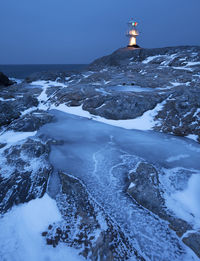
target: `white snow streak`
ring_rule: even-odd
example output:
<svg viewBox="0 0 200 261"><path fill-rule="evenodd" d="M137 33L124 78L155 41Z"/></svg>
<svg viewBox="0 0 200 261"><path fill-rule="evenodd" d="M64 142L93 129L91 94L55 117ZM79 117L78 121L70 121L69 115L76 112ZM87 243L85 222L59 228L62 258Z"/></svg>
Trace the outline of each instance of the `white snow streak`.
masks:
<svg viewBox="0 0 200 261"><path fill-rule="evenodd" d="M161 57L161 55L158 55L154 56L150 56L145 59L142 63L145 64L147 64L153 60L159 57Z"/></svg>
<svg viewBox="0 0 200 261"><path fill-rule="evenodd" d="M31 136L35 136L37 132L38 131L32 132L20 132L8 131L6 132L1 135L0 136L0 143L4 143L13 144L25 139L26 139Z"/></svg>
<svg viewBox="0 0 200 261"><path fill-rule="evenodd" d="M82 109L82 105L77 107L69 107L63 104L60 105L56 107L55 105L50 108L53 109L59 110L63 112L79 116L91 119L100 122L114 126L121 127L127 129L148 130L152 130L154 126L158 123L154 121L154 117L162 108L166 101L164 101L164 102L157 104L155 108L152 110L146 111L143 115L139 117L134 119L122 120L113 120L104 118L99 116L95 116L89 113L89 112Z"/></svg>

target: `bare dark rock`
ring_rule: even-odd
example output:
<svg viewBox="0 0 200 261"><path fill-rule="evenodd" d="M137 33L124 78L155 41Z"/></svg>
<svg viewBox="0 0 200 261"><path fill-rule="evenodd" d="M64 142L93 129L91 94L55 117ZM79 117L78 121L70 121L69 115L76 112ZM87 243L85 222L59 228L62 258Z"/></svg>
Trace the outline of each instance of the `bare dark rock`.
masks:
<svg viewBox="0 0 200 261"><path fill-rule="evenodd" d="M9 102L0 101L0 126L7 125L8 125L14 120L18 119L23 111L32 107L37 107L38 105L38 101L35 97L28 94L24 94L23 96L8 103Z"/></svg>
<svg viewBox="0 0 200 261"><path fill-rule="evenodd" d="M9 80L9 79L6 75L1 72L0 73L0 86L9 86L13 84L14 84L14 82Z"/></svg>
<svg viewBox="0 0 200 261"><path fill-rule="evenodd" d="M45 237L47 234L46 230L45 232L42 232L42 236Z"/></svg>
<svg viewBox="0 0 200 261"><path fill-rule="evenodd" d="M183 242L191 248L196 254L200 259L200 232L193 232L189 233L186 237L183 238Z"/></svg>
<svg viewBox="0 0 200 261"><path fill-rule="evenodd" d="M88 111L92 114L94 115L98 115L108 119L120 120L121 119L132 119L141 116L145 111L153 109L156 105L158 103L162 101L162 97L149 95L147 94L144 98L140 95L135 94L131 93L125 94L120 93L118 94L114 94L111 96L96 96L88 99L84 101L83 105L83 109Z"/></svg>
<svg viewBox="0 0 200 261"><path fill-rule="evenodd" d="M128 175L130 175L130 180L131 184L128 189L128 193L134 198L135 198L137 202L149 209L153 212L155 213L159 213L164 206L164 202L162 198L160 189L159 188L159 176L157 170L151 165L147 163L143 162L141 162L138 166L135 172L132 172Z"/></svg>
<svg viewBox="0 0 200 261"><path fill-rule="evenodd" d="M58 80L63 81L65 80L65 76L66 77L70 74L68 73L56 71L54 72L48 71L44 71L42 72L37 72L33 73L27 77L26 77L25 81L28 83L30 83L34 81L41 80L50 81L48 80L54 81ZM59 83L58 81L58 85L59 87Z"/></svg>
<svg viewBox="0 0 200 261"><path fill-rule="evenodd" d="M9 124L14 120L20 117L20 111L16 110L15 107L10 104L9 104L5 102L0 102L0 126L4 125L8 125Z"/></svg>

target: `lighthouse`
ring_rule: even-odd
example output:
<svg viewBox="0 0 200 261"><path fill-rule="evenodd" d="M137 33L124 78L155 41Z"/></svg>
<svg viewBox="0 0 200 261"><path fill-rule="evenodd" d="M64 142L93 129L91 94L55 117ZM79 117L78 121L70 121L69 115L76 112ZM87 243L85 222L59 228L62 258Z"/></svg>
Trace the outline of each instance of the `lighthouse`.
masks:
<svg viewBox="0 0 200 261"><path fill-rule="evenodd" d="M128 24L129 28L127 34L127 35L129 38L129 43L128 47L139 48L141 48L137 45L136 40L136 39L139 34L139 33L136 27L137 27L138 23L136 22L132 19L131 20Z"/></svg>

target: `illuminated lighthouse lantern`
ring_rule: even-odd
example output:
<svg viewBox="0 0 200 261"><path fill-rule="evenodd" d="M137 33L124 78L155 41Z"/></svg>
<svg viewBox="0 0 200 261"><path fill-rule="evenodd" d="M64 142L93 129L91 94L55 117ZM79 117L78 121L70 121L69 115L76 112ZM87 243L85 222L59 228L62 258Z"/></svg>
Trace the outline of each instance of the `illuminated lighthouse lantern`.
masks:
<svg viewBox="0 0 200 261"><path fill-rule="evenodd" d="M136 42L136 39L139 34L138 30L136 28L138 24L138 23L133 20L133 19L127 24L129 25L129 29L127 35L130 38L128 47L130 47L139 48L139 47Z"/></svg>

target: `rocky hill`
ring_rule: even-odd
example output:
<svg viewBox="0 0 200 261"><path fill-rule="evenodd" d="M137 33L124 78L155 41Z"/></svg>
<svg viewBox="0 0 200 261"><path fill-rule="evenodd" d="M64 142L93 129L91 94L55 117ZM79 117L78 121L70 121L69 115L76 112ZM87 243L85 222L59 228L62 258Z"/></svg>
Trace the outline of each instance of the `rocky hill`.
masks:
<svg viewBox="0 0 200 261"><path fill-rule="evenodd" d="M132 50L128 48L120 49L108 56L103 57L93 62L90 67L91 70L98 70L107 67L108 71L103 73L104 75L113 70L117 74L121 82L117 82L123 86L134 85L153 90L149 93L142 93L144 104L140 101L138 103L137 97L132 98L130 103L137 102L137 110L135 107L134 112L128 109L128 115L118 115L117 119L128 118L134 118L143 114L147 109L152 109L158 101L165 101L162 108L154 118L157 122L153 129L182 136L195 135L198 141L200 138L199 120L200 112L200 102L199 98L200 78L199 74L200 68L200 46L193 47L183 46L181 47L173 47L153 49L140 49ZM112 81L108 83L115 85ZM105 79L108 81L109 77Z"/></svg>

